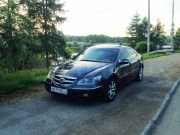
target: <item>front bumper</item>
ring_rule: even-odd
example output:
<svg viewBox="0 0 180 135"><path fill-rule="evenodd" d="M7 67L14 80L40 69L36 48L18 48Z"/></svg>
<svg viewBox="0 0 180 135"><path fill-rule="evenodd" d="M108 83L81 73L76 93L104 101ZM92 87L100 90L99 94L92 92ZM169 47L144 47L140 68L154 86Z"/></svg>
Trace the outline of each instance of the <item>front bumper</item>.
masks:
<svg viewBox="0 0 180 135"><path fill-rule="evenodd" d="M102 95L103 94L102 87L103 86L96 86L92 87L80 86L81 87L68 88L64 88L67 89L68 92L67 93L69 94L65 95L64 96L76 98L82 98L84 99L97 97ZM60 88L62 87L58 87L52 84L50 84L46 82L45 83L45 87L48 92L53 94L57 93L55 94L58 94L60 93L53 92L51 91L51 87L55 87ZM60 96L61 95L62 95L64 94L60 94Z"/></svg>

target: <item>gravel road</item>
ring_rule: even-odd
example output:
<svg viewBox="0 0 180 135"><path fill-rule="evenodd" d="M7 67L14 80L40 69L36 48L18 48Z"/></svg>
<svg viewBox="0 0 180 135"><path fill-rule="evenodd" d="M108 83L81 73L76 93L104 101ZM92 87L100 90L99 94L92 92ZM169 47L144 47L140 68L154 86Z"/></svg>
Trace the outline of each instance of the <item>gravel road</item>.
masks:
<svg viewBox="0 0 180 135"><path fill-rule="evenodd" d="M100 100L81 100L64 98L57 96L53 96L46 92L43 85L34 86L24 90L21 90L9 96L0 97L0 134L5 135L33 135L31 134L38 135L87 135L136 135L141 133L151 118L156 112L160 106L163 100L175 82L180 76L180 54L170 54L172 55L146 60L145 61L144 78L142 82L132 82L118 91L116 98L112 103L105 103Z"/></svg>

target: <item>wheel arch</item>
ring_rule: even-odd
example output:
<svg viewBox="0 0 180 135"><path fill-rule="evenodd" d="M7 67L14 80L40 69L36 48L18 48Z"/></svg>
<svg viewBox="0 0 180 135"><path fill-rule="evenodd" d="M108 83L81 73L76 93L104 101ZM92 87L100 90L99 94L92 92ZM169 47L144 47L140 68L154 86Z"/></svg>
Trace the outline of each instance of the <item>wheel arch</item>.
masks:
<svg viewBox="0 0 180 135"><path fill-rule="evenodd" d="M110 79L115 79L117 86L118 88L119 86L119 82L118 84L119 80L118 82L118 76L115 74L113 74L109 76L108 81L112 80Z"/></svg>

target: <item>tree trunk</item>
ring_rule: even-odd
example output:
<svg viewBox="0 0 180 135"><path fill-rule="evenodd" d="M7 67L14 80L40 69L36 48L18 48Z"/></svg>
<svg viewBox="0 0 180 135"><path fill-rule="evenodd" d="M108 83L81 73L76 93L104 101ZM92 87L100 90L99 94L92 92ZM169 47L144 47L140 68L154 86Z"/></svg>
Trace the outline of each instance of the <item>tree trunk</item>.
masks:
<svg viewBox="0 0 180 135"><path fill-rule="evenodd" d="M49 69L49 62L48 51L46 51L46 69Z"/></svg>

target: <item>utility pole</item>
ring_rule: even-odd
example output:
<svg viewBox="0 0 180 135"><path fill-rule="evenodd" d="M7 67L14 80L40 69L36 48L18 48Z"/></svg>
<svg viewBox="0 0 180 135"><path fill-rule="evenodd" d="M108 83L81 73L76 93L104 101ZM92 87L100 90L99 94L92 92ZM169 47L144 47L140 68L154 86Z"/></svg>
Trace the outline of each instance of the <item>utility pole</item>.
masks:
<svg viewBox="0 0 180 135"><path fill-rule="evenodd" d="M171 31L170 35L171 33L171 50L173 47L173 43L174 29L174 25L175 27L174 22L174 0L172 2L172 22L171 27L172 25Z"/></svg>
<svg viewBox="0 0 180 135"><path fill-rule="evenodd" d="M148 30L147 43L147 53L149 56L150 52L150 0L148 0Z"/></svg>

